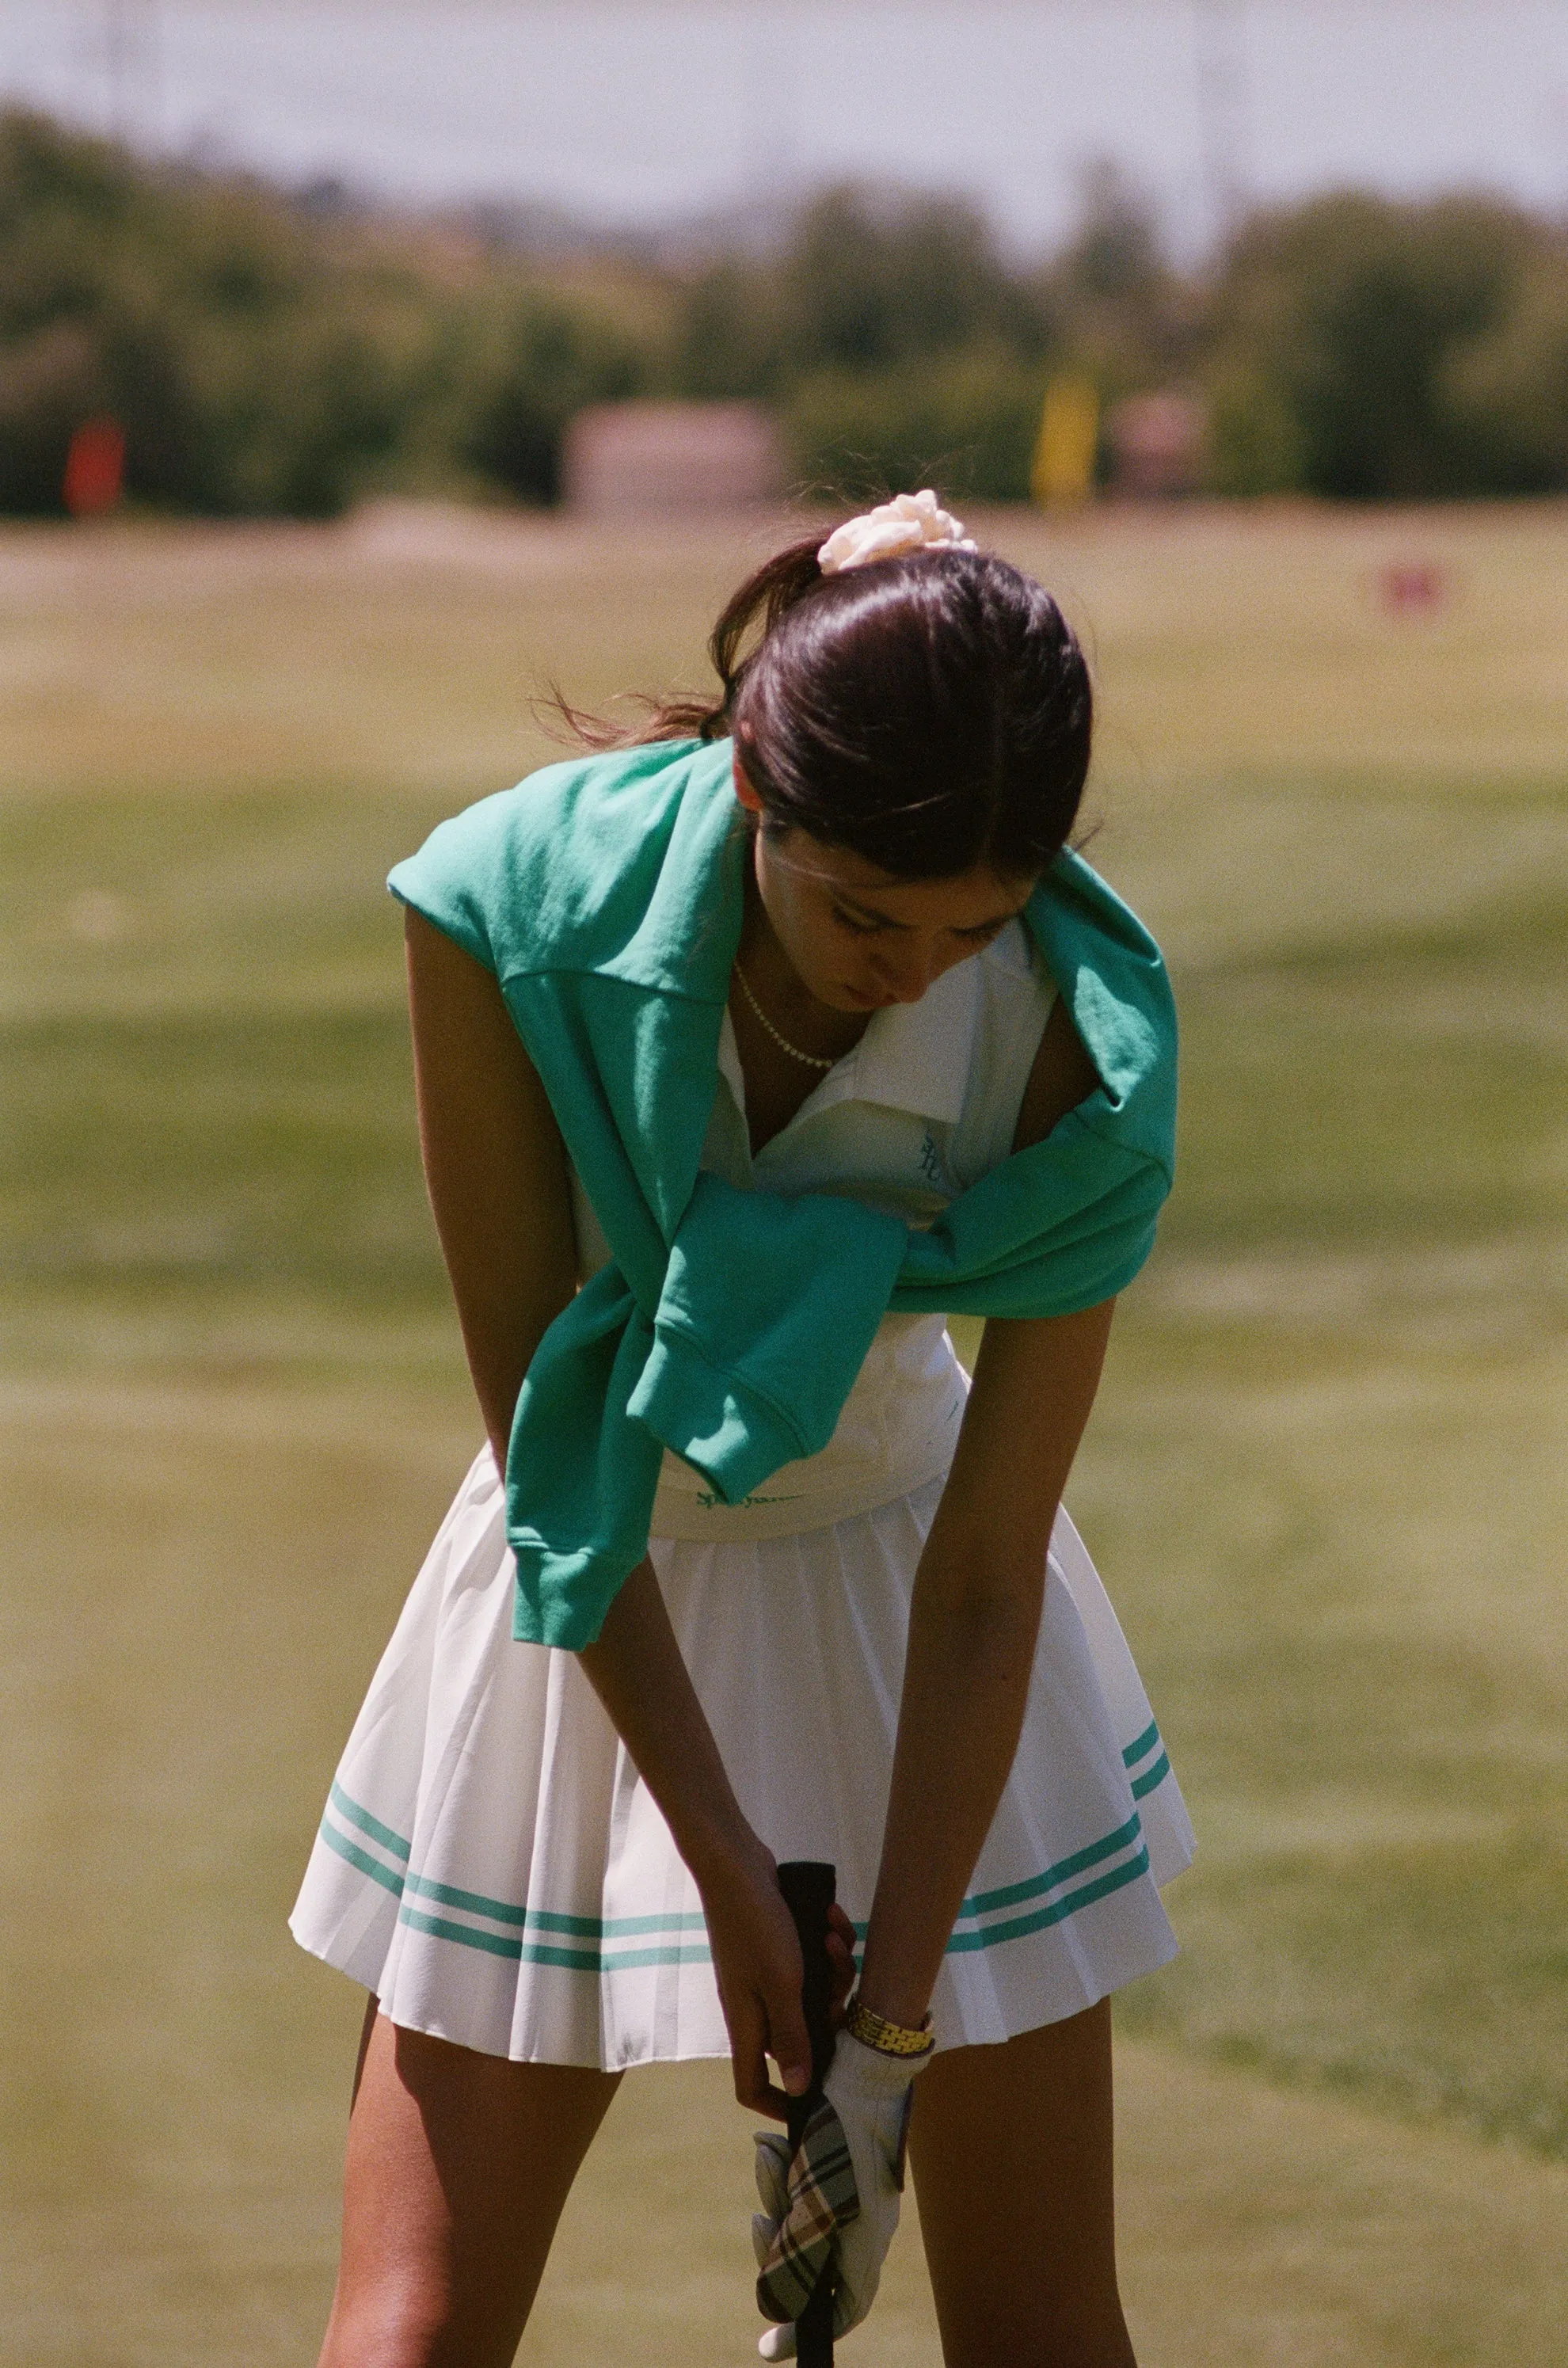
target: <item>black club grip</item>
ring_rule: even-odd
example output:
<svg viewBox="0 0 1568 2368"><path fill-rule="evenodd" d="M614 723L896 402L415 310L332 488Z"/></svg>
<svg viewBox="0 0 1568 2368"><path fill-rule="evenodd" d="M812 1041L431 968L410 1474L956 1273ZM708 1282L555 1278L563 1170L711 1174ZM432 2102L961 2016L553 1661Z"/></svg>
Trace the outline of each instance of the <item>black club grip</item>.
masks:
<svg viewBox="0 0 1568 2368"><path fill-rule="evenodd" d="M833 1973L827 1949L828 1914L835 1896L835 1868L822 1861L790 1861L778 1866L779 1886L795 1923L803 1960L802 2006L812 2054L812 2086L803 2097L790 2100L786 2125L792 2150L800 2145L807 2119L821 2099L823 2080L831 2062L835 2039L831 2023ZM796 2325L798 2368L831 2368L834 2358L834 2278L822 2280Z"/></svg>

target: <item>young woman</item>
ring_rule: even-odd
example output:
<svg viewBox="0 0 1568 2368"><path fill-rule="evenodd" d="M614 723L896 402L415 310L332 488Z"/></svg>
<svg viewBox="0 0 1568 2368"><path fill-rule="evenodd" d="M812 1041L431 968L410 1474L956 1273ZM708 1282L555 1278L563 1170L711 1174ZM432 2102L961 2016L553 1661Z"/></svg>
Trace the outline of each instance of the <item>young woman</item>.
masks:
<svg viewBox="0 0 1568 2368"><path fill-rule="evenodd" d="M713 635L721 699L656 711L642 741L556 767L445 825L392 882L404 903L425 1169L488 1439L434 1543L347 1745L293 1921L298 1939L371 1990L349 2136L342 2263L325 2368L510 2361L574 2177L625 2067L728 2052L740 2100L767 2114L809 2082L798 1948L774 1867L804 1857L837 1867L840 1993L864 1949L828 2087L859 2195L835 2227L842 2326L865 2315L896 2216L904 2117L946 2360L955 2368L1128 2363L1113 2251L1109 1993L1174 1952L1157 1889L1190 1855L1187 1818L1120 1631L1060 1500L1096 1389L1116 1292L1143 1259L1169 1176L1175 1037L1158 950L1067 844L1089 762L1091 689L1073 634L1041 586L974 546L925 493L780 554L736 594ZM788 2201L777 2142L758 2158L765 2295L788 2291ZM969 1389L942 1324L954 1308L990 1317Z"/></svg>

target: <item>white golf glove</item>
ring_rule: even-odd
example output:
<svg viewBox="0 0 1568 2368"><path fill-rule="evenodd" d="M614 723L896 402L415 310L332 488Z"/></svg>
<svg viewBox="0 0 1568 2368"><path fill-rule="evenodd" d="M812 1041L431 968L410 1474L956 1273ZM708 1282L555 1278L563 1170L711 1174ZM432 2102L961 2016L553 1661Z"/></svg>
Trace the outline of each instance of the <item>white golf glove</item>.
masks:
<svg viewBox="0 0 1568 2368"><path fill-rule="evenodd" d="M772 2131L756 2134L756 2181L764 2210L753 2218L753 2242L759 2266L758 2300L766 2317L784 2310L797 2317L830 2258L837 2273L834 2333L843 2335L866 2317L877 2292L883 2262L898 2222L904 2171L904 2146L914 2078L930 2057L885 2055L841 2031L824 2086L824 2103L812 2117L801 2147L792 2157L787 2137ZM796 2350L794 2325L776 2324L759 2340L759 2352L768 2361L792 2358Z"/></svg>

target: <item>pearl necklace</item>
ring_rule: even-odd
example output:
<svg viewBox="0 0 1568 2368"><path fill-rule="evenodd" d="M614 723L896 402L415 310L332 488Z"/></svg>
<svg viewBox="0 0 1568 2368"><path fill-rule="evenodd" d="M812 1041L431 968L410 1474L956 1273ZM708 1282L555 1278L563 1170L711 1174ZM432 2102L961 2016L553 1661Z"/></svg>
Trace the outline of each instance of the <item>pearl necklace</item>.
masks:
<svg viewBox="0 0 1568 2368"><path fill-rule="evenodd" d="M836 1065L836 1059L813 1055L801 1050L788 1040L769 1019L763 1010L747 981L737 959L734 964L734 975L753 1013L768 1036L789 1055L797 1062L826 1073Z"/></svg>

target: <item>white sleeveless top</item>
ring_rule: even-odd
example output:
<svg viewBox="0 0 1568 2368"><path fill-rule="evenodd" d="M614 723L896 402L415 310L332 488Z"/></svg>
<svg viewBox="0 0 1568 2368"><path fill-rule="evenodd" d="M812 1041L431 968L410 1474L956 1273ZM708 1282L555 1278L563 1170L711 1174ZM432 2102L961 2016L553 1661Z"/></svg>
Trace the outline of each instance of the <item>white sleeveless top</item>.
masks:
<svg viewBox="0 0 1568 2368"><path fill-rule="evenodd" d="M811 1193L844 1194L923 1227L1010 1153L1023 1095L1055 994L1023 924L1013 921L990 945L943 973L918 1001L874 1012L858 1044L826 1074L785 1128L753 1156L746 1128L744 1082L728 1012L722 1025L717 1093L700 1164L740 1189L764 1189L790 1198ZM700 1473L666 1451L652 1521L653 1536L717 1542L784 1535L815 1529L891 1502L945 1472L955 1447L968 1384L937 1314L884 1317L826 1449L783 1466L741 1504L727 1507ZM610 1250L575 1171L571 1178L581 1273L585 1279L608 1260Z"/></svg>

